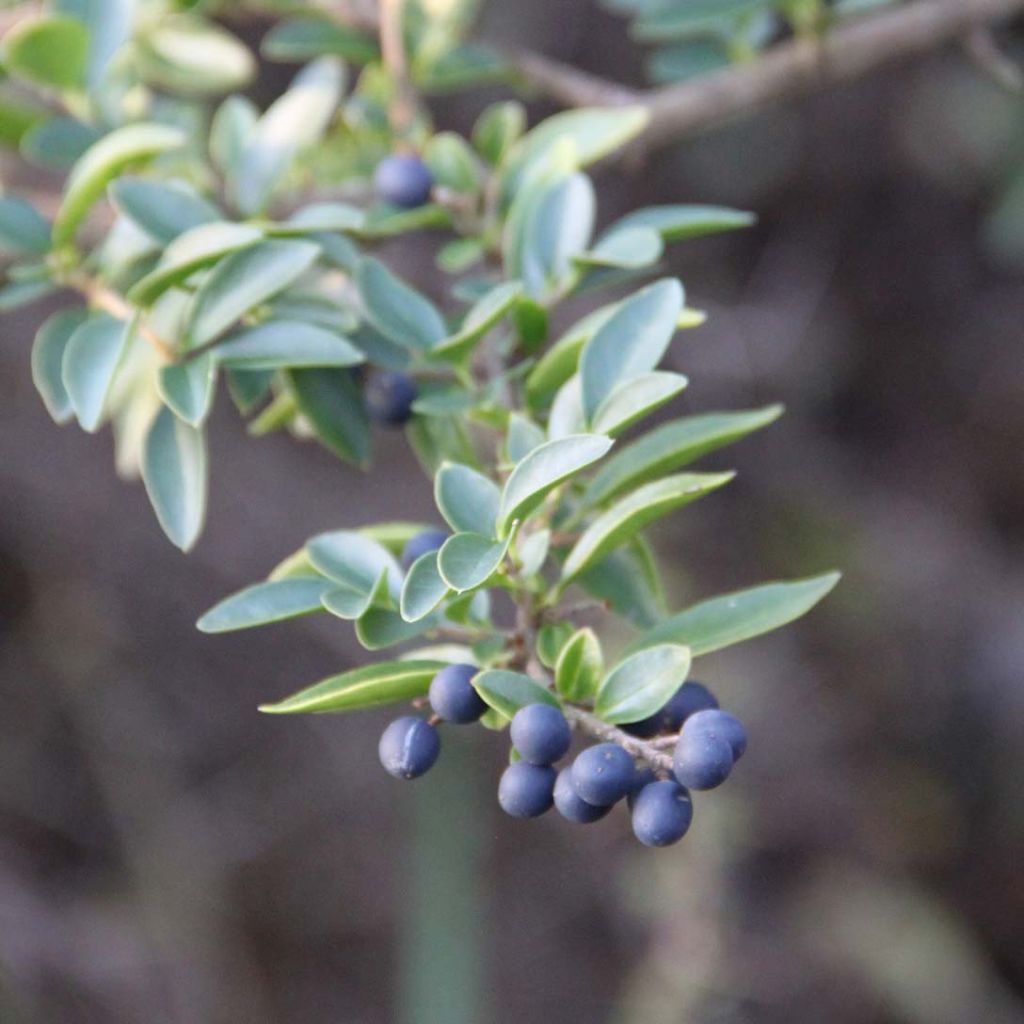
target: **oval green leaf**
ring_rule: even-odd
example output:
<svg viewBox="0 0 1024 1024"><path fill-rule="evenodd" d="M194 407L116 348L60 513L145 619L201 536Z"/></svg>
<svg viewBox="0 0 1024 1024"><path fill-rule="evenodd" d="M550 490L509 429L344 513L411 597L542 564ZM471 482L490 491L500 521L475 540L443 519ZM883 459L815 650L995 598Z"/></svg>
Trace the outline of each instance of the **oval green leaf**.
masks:
<svg viewBox="0 0 1024 1024"><path fill-rule="evenodd" d="M632 723L652 715L660 710L686 679L691 665L691 653L688 647L675 644L661 644L641 651L626 658L615 667L601 683L595 698L594 711L601 719L612 724Z"/></svg>
<svg viewBox="0 0 1024 1024"><path fill-rule="evenodd" d="M603 657L600 643L592 628L582 628L574 633L560 651L555 666L555 682L557 691L567 700L575 702L591 700L596 693L603 674Z"/></svg>
<svg viewBox="0 0 1024 1024"><path fill-rule="evenodd" d="M609 451L613 443L611 439L598 435L578 434L546 442L529 453L515 468L506 483L502 494L498 522L499 537L506 534L513 520L523 518L536 508L554 487L596 461Z"/></svg>
<svg viewBox="0 0 1024 1024"><path fill-rule="evenodd" d="M510 720L519 709L530 704L543 703L560 706L556 696L529 676L517 672L498 669L489 669L478 673L471 679L472 684L486 704Z"/></svg>
<svg viewBox="0 0 1024 1024"><path fill-rule="evenodd" d="M448 585L439 573L437 552L427 552L415 561L406 575L402 588L399 607L402 618L408 622L416 622L430 614L451 592Z"/></svg>
<svg viewBox="0 0 1024 1024"><path fill-rule="evenodd" d="M166 404L182 419L193 426L199 426L206 418L213 403L217 366L211 354L206 353L194 359L160 368L157 379L158 391Z"/></svg>
<svg viewBox="0 0 1024 1024"><path fill-rule="evenodd" d="M346 338L334 332L304 321L272 320L255 327L244 329L228 337L212 350L219 365L249 371L279 369L285 367L347 367L365 362L364 354Z"/></svg>
<svg viewBox="0 0 1024 1024"><path fill-rule="evenodd" d="M396 344L410 351L425 351L433 348L448 336L445 322L436 308L426 297L399 279L379 260L368 257L359 264L356 274L356 283L371 323L383 334Z"/></svg>
<svg viewBox="0 0 1024 1024"><path fill-rule="evenodd" d="M492 480L468 466L458 463L443 463L435 476L434 495L437 506L442 515L452 528L457 531L480 534L488 538L494 537L501 494L499 488Z"/></svg>
<svg viewBox="0 0 1024 1024"><path fill-rule="evenodd" d="M689 380L683 375L666 371L652 371L629 380L613 390L597 409L593 418L593 431L611 436L617 436L638 421L669 401L686 388Z"/></svg>
<svg viewBox="0 0 1024 1024"><path fill-rule="evenodd" d="M260 626L322 611L321 597L334 584L319 577L306 577L298 576L258 583L229 596L207 611L197 622L197 628L204 633L220 633Z"/></svg>
<svg viewBox="0 0 1024 1024"><path fill-rule="evenodd" d="M133 331L133 323L116 319L105 313L99 313L91 316L75 330L66 343L62 363L62 382L82 429L94 433L102 424L105 407L115 374L124 354Z"/></svg>
<svg viewBox="0 0 1024 1024"><path fill-rule="evenodd" d="M67 345L74 332L83 324L87 315L84 310L66 310L54 314L45 321L35 336L31 356L32 379L51 417L59 424L67 422L74 416L74 407L63 381L63 360Z"/></svg>
<svg viewBox="0 0 1024 1024"><path fill-rule="evenodd" d="M460 593L477 588L487 582L499 568L508 550L510 537L502 541L494 541L492 537L470 532L455 533L446 541L438 553L437 563L440 576L450 588Z"/></svg>
<svg viewBox="0 0 1024 1024"><path fill-rule="evenodd" d="M446 664L442 661L426 660L402 660L378 663L333 676L305 689L278 703L261 705L259 711L273 714L339 712L378 706L409 700L425 695L434 676Z"/></svg>

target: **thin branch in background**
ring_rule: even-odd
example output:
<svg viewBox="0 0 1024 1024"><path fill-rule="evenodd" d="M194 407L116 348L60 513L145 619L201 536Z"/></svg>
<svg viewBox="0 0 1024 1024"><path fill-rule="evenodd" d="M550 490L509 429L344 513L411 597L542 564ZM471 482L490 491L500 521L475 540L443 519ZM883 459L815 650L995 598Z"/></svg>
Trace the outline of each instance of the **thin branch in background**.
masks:
<svg viewBox="0 0 1024 1024"><path fill-rule="evenodd" d="M1016 61L1001 49L991 30L985 27L972 30L963 41L964 50L970 60L984 73L1001 88L1012 93L1024 92L1024 71Z"/></svg>
<svg viewBox="0 0 1024 1024"><path fill-rule="evenodd" d="M403 37L403 22L404 0L380 0L380 22L379 33L383 62L389 73L393 91L389 108L389 117L393 133L400 138L407 134L412 124L416 109L416 100L410 77Z"/></svg>

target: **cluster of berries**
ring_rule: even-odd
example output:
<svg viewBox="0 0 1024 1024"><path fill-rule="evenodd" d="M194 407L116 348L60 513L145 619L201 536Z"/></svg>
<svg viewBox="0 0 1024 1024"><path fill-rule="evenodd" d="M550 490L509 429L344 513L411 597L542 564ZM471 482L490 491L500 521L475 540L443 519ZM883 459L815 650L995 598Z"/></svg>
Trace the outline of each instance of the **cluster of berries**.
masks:
<svg viewBox="0 0 1024 1024"><path fill-rule="evenodd" d="M601 742L582 751L570 765L556 771L554 765L568 753L571 742L570 724L560 709L544 702L519 708L510 725L514 761L503 771L498 790L498 802L509 815L521 818L539 817L553 806L568 820L586 824L602 819L616 803L626 798L635 835L645 846L660 847L677 842L687 832L693 816L689 790L708 790L722 783L746 748L746 730L735 717L719 709L716 700L701 683L685 682L660 712L648 719L625 727L634 737L646 739L678 732L670 771L639 765L632 754L616 742ZM434 723L412 715L393 720L381 737L378 754L385 769L395 777L412 780L432 768L440 752L440 737ZM477 667L455 663L440 670L429 685L429 700L436 720L457 724L476 722L488 708L471 683Z"/></svg>

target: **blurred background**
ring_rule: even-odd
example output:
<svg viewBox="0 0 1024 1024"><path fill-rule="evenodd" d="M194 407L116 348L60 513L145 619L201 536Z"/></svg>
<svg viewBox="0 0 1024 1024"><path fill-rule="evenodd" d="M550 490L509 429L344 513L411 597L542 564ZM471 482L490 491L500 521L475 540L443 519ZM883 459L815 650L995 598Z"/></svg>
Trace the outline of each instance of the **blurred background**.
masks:
<svg viewBox="0 0 1024 1024"><path fill-rule="evenodd" d="M674 414L785 401L785 419L706 463L740 471L737 482L654 531L678 604L768 579L843 568L842 586L806 619L784 631L702 659L695 673L749 724L751 749L729 786L698 798L692 833L669 852L637 847L623 812L585 830L550 815L534 823L503 818L493 797L507 744L475 729L448 739L437 771L406 787L379 770L375 744L389 712L349 717L265 718L254 708L363 658L345 625L314 618L237 636L200 636L192 623L216 599L260 576L313 532L390 518L432 518L431 491L398 436L383 437L372 483L319 448L278 436L253 441L223 401L213 427L210 523L195 553L183 558L161 535L141 488L115 479L109 439L53 426L29 380L29 341L43 309L5 318L0 435L0 1022L344 1022L348 1024L740 1024L929 1024L1024 1021L1024 133L1024 98L1003 92L952 48L805 101L785 105L598 177L602 222L647 203L710 202L757 210L756 230L674 247L670 263L710 322L678 338L669 361L692 379ZM483 35L542 50L609 77L640 84L642 59L615 16L581 0L489 5ZM432 285L431 240L385 253L419 284ZM465 130L490 95L441 103L439 124ZM265 103L291 71L269 67L253 91ZM1024 39L1020 24L1005 35L1010 50Z"/></svg>

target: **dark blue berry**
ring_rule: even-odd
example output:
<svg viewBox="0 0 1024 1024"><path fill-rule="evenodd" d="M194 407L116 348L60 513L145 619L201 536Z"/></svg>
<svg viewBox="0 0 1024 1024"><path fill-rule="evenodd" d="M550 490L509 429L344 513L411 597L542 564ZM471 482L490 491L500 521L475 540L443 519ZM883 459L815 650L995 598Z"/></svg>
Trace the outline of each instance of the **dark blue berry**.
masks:
<svg viewBox="0 0 1024 1024"><path fill-rule="evenodd" d="M683 837L688 829L692 820L692 804L685 788L672 780L650 782L636 795L632 810L632 824L635 835L645 846L660 847L671 845Z"/></svg>
<svg viewBox="0 0 1024 1024"><path fill-rule="evenodd" d="M402 426L412 417L412 406L417 396L416 383L407 374L395 371L382 371L371 375L365 386L364 395L367 408L372 419L379 424L387 426Z"/></svg>
<svg viewBox="0 0 1024 1024"><path fill-rule="evenodd" d="M588 803L598 806L609 806L626 796L634 775L634 760L621 746L614 743L602 743L588 748L577 757L571 768L573 785L578 795Z"/></svg>
<svg viewBox="0 0 1024 1024"><path fill-rule="evenodd" d="M404 545L400 558L400 562L403 569L407 571L417 559L429 552L437 551L448 538L448 534L441 530L429 529L415 535Z"/></svg>
<svg viewBox="0 0 1024 1024"><path fill-rule="evenodd" d="M427 772L436 761L440 751L440 738L436 729L426 721L414 716L403 716L390 723L379 740L379 758L385 770L396 778L413 779Z"/></svg>
<svg viewBox="0 0 1024 1024"><path fill-rule="evenodd" d="M429 688L429 698L431 706L438 716L448 722L456 724L466 724L477 721L486 710L487 706L476 691L471 682L478 670L476 666L468 664L452 664L443 668L434 676Z"/></svg>
<svg viewBox="0 0 1024 1024"><path fill-rule="evenodd" d="M635 769L627 796L627 803L630 809L633 807L636 796L645 786L658 780L658 777L652 768L648 767L640 768L639 766Z"/></svg>
<svg viewBox="0 0 1024 1024"><path fill-rule="evenodd" d="M709 790L719 785L729 776L733 763L732 749L728 741L722 736L711 733L684 729L676 746L673 761L673 772L679 783L693 790Z"/></svg>
<svg viewBox="0 0 1024 1024"><path fill-rule="evenodd" d="M413 208L425 204L429 199L433 182L431 172L421 159L414 155L398 154L385 157L377 166L374 176L375 191L382 201L405 208Z"/></svg>
<svg viewBox="0 0 1024 1024"><path fill-rule="evenodd" d="M676 733L690 716L699 711L718 707L718 701L704 685L696 681L686 681L667 703L660 713L662 717L662 730L667 733Z"/></svg>
<svg viewBox="0 0 1024 1024"><path fill-rule="evenodd" d="M740 759L747 747L747 735L745 727L736 717L729 713L718 709L708 709L696 713L685 722L683 729L684 734L712 734L724 738L730 745L734 762Z"/></svg>
<svg viewBox="0 0 1024 1024"><path fill-rule="evenodd" d="M584 824L592 823L606 816L611 811L611 806L597 806L587 803L576 793L571 776L571 768L564 768L558 775L554 790L554 802L557 809L562 816L571 821Z"/></svg>
<svg viewBox="0 0 1024 1024"><path fill-rule="evenodd" d="M554 769L548 766L535 765L524 761L519 761L507 766L501 777L498 793L499 804L505 812L514 817L523 818L531 818L540 816L552 806L556 774Z"/></svg>
<svg viewBox="0 0 1024 1024"><path fill-rule="evenodd" d="M520 708L513 717L510 732L513 745L524 761L539 765L549 765L560 759L568 751L571 741L571 730L562 712L551 704L537 703Z"/></svg>
<svg viewBox="0 0 1024 1024"><path fill-rule="evenodd" d="M635 723L624 724L622 728L631 734L641 738L650 738L662 733L676 733L685 719L691 714L702 709L719 707L717 700L703 684L692 681L684 683L661 709L652 715Z"/></svg>

